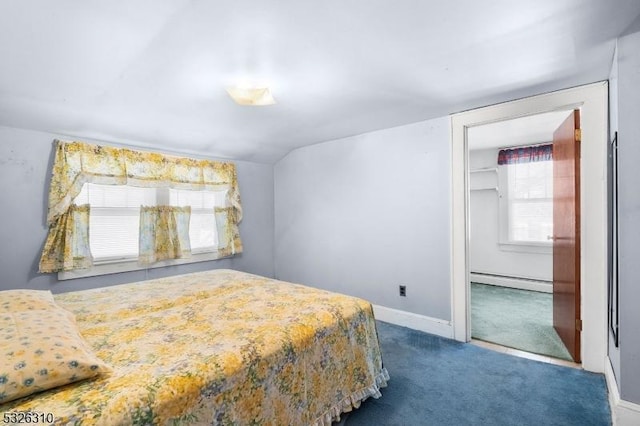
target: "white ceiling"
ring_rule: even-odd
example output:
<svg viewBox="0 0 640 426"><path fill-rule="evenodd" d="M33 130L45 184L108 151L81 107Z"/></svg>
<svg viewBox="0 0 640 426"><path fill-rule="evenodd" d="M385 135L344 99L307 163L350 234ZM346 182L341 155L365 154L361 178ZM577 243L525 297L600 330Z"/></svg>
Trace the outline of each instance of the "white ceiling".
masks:
<svg viewBox="0 0 640 426"><path fill-rule="evenodd" d="M554 132L570 114L571 110L557 111L533 115L469 128L468 131L468 146L469 150L491 149L543 143L552 141Z"/></svg>
<svg viewBox="0 0 640 426"><path fill-rule="evenodd" d="M327 0L314 2L297 0L225 1L197 0L23 0L0 2L0 125L27 128L74 136L211 156L271 163L297 147L419 121L480 106L600 80L607 79L616 38L640 13L640 0L467 0L445 1L407 0ZM243 80L270 85L278 104L265 107L245 107L233 104L224 87Z"/></svg>

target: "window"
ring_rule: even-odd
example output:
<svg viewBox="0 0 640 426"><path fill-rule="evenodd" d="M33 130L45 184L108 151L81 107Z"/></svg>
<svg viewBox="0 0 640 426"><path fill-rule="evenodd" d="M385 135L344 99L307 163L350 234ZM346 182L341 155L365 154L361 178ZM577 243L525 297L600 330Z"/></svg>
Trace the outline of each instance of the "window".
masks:
<svg viewBox="0 0 640 426"><path fill-rule="evenodd" d="M527 242L546 243L550 241L547 237L552 235L553 231L553 161L539 161L506 165L507 171L508 233L508 242Z"/></svg>
<svg viewBox="0 0 640 426"><path fill-rule="evenodd" d="M196 191L169 189L170 205L175 206L191 206L191 213L189 235L192 253L213 252L218 245L218 239L215 214L215 207L220 207L225 205L225 199L226 191Z"/></svg>
<svg viewBox="0 0 640 426"><path fill-rule="evenodd" d="M38 266L41 273L58 273L58 279L65 279L217 259L241 253L243 249L238 226L243 217L235 165L231 163L167 155L130 149L56 140L53 171L49 188L49 205L47 213L48 231ZM109 270L104 265L117 265Z"/></svg>
<svg viewBox="0 0 640 426"><path fill-rule="evenodd" d="M95 262L138 258L138 249L140 210L140 205L155 205L157 201L156 188L142 188L130 186L104 185L85 183L81 192L74 201L77 205L90 204L89 240L91 252Z"/></svg>
<svg viewBox="0 0 640 426"><path fill-rule="evenodd" d="M85 183L79 195L74 200L75 204L90 204L89 239L90 248L95 264L137 260L139 251L139 239L140 205L151 206L161 204L167 204L173 206L191 206L191 213L189 225L189 235L192 254L215 252L218 246L218 239L215 212L215 208L225 206L226 191L198 191L163 188L145 188L122 185L105 185Z"/></svg>
<svg viewBox="0 0 640 426"><path fill-rule="evenodd" d="M541 250L550 250L551 242L550 237L553 233L553 175L552 144L535 146L521 147L499 150L498 159L499 199L500 242L504 250L513 250L508 245L533 246L542 246Z"/></svg>

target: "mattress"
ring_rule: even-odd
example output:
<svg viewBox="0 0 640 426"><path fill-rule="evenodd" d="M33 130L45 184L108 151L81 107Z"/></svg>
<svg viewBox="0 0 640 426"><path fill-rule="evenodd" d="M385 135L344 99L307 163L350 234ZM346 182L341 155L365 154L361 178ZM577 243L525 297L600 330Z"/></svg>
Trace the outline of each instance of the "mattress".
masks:
<svg viewBox="0 0 640 426"><path fill-rule="evenodd" d="M214 270L128 284L55 295L56 302L73 313L82 336L98 356L113 369L109 374L29 396L0 406L0 411L15 412L34 410L45 414L57 424L108 425L127 424L328 425L369 397L378 397L389 376L383 367L371 304L362 299L231 270Z"/></svg>

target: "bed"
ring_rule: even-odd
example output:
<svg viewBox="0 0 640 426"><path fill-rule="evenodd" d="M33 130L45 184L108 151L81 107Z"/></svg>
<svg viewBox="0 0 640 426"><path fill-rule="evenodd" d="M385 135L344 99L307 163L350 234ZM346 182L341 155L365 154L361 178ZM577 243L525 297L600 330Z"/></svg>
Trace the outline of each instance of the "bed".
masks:
<svg viewBox="0 0 640 426"><path fill-rule="evenodd" d="M0 404L0 413L37 412L58 424L118 424L329 425L370 397L378 398L389 377L383 366L371 304L362 299L231 270L214 270L128 284L56 295L55 303L73 314L79 333L96 356L108 367L97 376Z"/></svg>

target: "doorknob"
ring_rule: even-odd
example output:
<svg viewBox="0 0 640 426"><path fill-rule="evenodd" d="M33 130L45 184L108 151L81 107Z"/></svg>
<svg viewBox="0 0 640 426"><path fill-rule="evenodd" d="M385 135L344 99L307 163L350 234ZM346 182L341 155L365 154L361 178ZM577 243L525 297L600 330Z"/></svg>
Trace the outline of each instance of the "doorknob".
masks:
<svg viewBox="0 0 640 426"><path fill-rule="evenodd" d="M572 238L568 237L561 237L548 235L547 238L547 240L557 241L572 240Z"/></svg>

